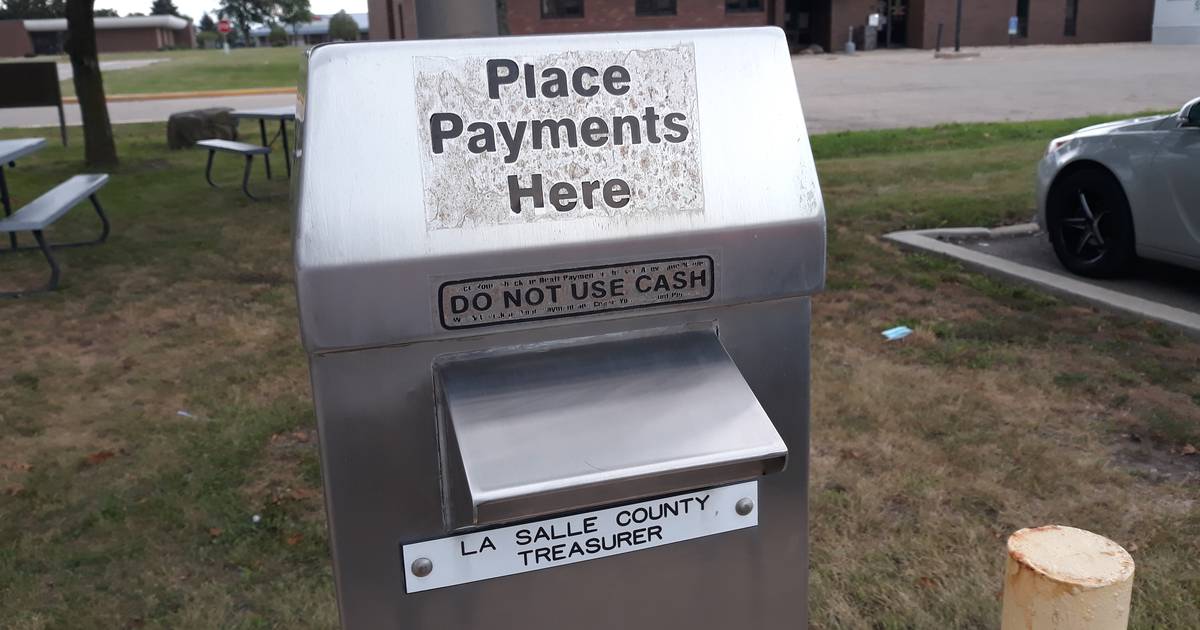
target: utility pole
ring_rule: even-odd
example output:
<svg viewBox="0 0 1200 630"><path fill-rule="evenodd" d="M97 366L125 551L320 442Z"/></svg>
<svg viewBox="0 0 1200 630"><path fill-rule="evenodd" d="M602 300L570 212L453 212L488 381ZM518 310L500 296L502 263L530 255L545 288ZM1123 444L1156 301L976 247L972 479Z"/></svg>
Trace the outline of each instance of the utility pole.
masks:
<svg viewBox="0 0 1200 630"><path fill-rule="evenodd" d="M963 2L962 0L957 0L956 5L955 39L955 52L959 52L961 47L962 10Z"/></svg>

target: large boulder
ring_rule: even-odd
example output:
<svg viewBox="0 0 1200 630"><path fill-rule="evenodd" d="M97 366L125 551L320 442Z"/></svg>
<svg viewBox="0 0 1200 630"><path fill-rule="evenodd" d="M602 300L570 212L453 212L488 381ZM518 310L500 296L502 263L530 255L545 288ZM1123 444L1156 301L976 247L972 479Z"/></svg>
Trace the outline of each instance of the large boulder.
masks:
<svg viewBox="0 0 1200 630"><path fill-rule="evenodd" d="M237 140L237 120L232 117L232 108L218 107L174 113L169 118L167 128L168 147L172 149L192 148L196 141L206 139L216 139Z"/></svg>

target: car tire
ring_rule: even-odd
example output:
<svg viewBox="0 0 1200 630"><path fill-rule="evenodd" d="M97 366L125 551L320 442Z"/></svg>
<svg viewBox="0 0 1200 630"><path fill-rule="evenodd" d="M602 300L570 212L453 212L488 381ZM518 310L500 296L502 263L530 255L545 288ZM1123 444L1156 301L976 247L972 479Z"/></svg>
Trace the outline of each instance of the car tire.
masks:
<svg viewBox="0 0 1200 630"><path fill-rule="evenodd" d="M1134 228L1129 204L1121 184L1107 171L1097 168L1082 168L1069 173L1055 184L1048 200L1046 221L1050 241L1059 260L1067 269L1079 275L1102 278L1121 275L1131 270L1136 260Z"/></svg>

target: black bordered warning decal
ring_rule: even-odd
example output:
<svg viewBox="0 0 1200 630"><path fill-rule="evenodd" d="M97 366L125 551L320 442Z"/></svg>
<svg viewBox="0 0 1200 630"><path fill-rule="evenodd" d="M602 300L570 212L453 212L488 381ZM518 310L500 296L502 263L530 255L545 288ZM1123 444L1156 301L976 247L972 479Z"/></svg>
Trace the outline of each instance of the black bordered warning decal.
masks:
<svg viewBox="0 0 1200 630"><path fill-rule="evenodd" d="M519 322L568 317L709 300L715 294L714 259L707 255L485 277L444 282L439 287L438 304L441 325L447 329L460 329Z"/></svg>

